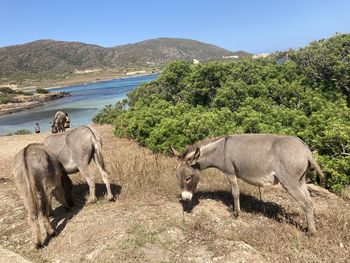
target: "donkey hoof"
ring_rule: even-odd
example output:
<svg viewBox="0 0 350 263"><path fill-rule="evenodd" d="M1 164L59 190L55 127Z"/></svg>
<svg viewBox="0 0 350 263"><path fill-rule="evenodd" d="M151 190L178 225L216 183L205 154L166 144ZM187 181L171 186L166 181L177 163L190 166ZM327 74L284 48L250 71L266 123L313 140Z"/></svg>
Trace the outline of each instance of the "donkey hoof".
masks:
<svg viewBox="0 0 350 263"><path fill-rule="evenodd" d="M238 218L239 216L239 211L232 211L232 214L234 218Z"/></svg>
<svg viewBox="0 0 350 263"><path fill-rule="evenodd" d="M43 244L41 242L37 242L36 244L35 242L35 249L42 249L43 248Z"/></svg>
<svg viewBox="0 0 350 263"><path fill-rule="evenodd" d="M308 230L306 233L307 236L310 237L314 236L316 234L316 230Z"/></svg>
<svg viewBox="0 0 350 263"><path fill-rule="evenodd" d="M112 195L107 195L106 198L106 200L110 201L114 201L114 196Z"/></svg>

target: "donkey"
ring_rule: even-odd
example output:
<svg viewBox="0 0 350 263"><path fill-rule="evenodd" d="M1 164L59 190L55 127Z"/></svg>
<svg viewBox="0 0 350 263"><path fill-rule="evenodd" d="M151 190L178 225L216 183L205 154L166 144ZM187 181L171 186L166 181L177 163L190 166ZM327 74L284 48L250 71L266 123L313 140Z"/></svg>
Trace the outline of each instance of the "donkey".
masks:
<svg viewBox="0 0 350 263"><path fill-rule="evenodd" d="M51 206L51 201L53 194L61 204L67 208L72 207L74 204L71 193L72 189L72 183L55 155L49 148L42 144L30 144L16 154L14 161L14 179L20 196L28 213L28 223L32 230L35 243L35 248L42 248L42 243L40 239L39 215L42 219L48 236L55 236L56 232L51 225L49 218L49 210Z"/></svg>
<svg viewBox="0 0 350 263"><path fill-rule="evenodd" d="M233 205L235 213L240 212L239 191L237 177L253 185L260 186L268 186L280 183L302 207L306 215L308 229L308 233L312 235L316 232L313 211L313 204L307 189L305 178L310 166L314 168L319 176L322 184L323 173L317 163L313 158L310 150L306 144L297 137L266 134L240 134L238 135L231 135L200 142L188 147L182 155L172 148L173 154L177 157L180 162L177 169L177 176L182 192L182 200L187 201L191 201L195 189L199 180L200 170L212 167L216 168L222 171L230 183L233 197Z"/></svg>
<svg viewBox="0 0 350 263"><path fill-rule="evenodd" d="M67 118L67 114L61 111L57 111L55 115L51 126L51 132L53 133L64 132L65 130L65 125Z"/></svg>
<svg viewBox="0 0 350 263"><path fill-rule="evenodd" d="M49 135L45 140L44 144L57 154L59 160L62 164L66 172L70 174L80 171L86 180L89 186L90 195L87 203L92 203L96 202L95 187L94 177L89 168L89 164L93 158L100 172L107 189L107 199L111 201L114 199L111 190L107 172L106 172L104 160L102 154L102 140L98 134L93 128L86 126L80 126L65 133Z"/></svg>

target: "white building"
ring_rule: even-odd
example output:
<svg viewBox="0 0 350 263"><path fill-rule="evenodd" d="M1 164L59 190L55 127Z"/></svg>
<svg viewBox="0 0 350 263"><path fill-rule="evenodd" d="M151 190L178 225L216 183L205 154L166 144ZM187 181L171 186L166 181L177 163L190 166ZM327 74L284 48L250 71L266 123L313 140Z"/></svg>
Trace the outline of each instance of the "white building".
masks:
<svg viewBox="0 0 350 263"><path fill-rule="evenodd" d="M199 60L195 59L193 59L193 64L199 64L200 63Z"/></svg>
<svg viewBox="0 0 350 263"><path fill-rule="evenodd" d="M231 55L229 56L224 56L221 58L226 59L237 59L240 57L237 55Z"/></svg>

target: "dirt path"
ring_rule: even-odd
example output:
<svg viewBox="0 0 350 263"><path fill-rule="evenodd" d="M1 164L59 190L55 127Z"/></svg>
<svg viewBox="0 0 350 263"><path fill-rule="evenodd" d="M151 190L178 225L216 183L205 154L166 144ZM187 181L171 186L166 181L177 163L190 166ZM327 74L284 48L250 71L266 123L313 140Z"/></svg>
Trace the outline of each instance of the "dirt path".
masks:
<svg viewBox="0 0 350 263"><path fill-rule="evenodd" d="M117 197L115 202L104 201L105 188L95 168L92 168L96 175L98 200L97 204L85 205L85 199L88 189L80 174L72 175L74 185L73 194L76 206L69 214L55 202L53 223L57 228L60 235L46 242L47 246L38 252L32 248L31 233L26 223L26 213L12 182L11 163L14 154L30 142L42 142L47 134L0 137L0 247L16 253L33 262L274 262L350 262L350 203L332 194L313 197L318 232L315 237L308 238L302 230L305 226L304 213L290 196L281 187L262 189L263 202L258 199L258 188L240 182L242 212L238 218L233 217L229 207L232 201L228 184L218 172L212 171L204 172L196 195L197 203L190 213L184 213L178 199L179 189L174 175L176 163L172 158L154 155L129 140L115 138L112 134L113 129L109 126L96 126L103 139L105 157L112 184L112 189ZM3 256L0 249L0 263Z"/></svg>

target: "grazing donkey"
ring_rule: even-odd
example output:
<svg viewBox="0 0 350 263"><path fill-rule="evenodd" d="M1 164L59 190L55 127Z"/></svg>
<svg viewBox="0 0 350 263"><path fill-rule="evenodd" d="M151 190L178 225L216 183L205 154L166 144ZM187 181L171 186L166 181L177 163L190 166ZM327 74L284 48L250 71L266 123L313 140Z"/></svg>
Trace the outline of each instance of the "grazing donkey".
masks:
<svg viewBox="0 0 350 263"><path fill-rule="evenodd" d="M15 181L20 197L21 197L28 212L28 223L32 228L36 249L42 247L40 236L40 230L38 216L42 217L47 234L55 237L56 233L51 224L49 218L49 210L51 206L51 199L54 194L56 198L63 206L68 208L74 205L71 193L72 189L72 183L54 153L46 146L42 144L30 144L16 154L14 161L14 175Z"/></svg>
<svg viewBox="0 0 350 263"><path fill-rule="evenodd" d="M230 183L234 202L234 210L237 214L240 210L239 193L237 178L238 177L253 185L262 186L274 185L280 182L281 184L301 206L305 212L307 220L309 234L314 234L316 231L313 212L313 204L307 189L305 178L310 166L314 168L322 180L323 174L319 166L313 158L310 149L297 137L266 134L240 134L238 135L232 135L197 143L191 146L181 155L172 148L173 153L180 161L177 171L177 175L182 191L182 199L185 201L191 201L194 191L199 180L199 171L211 167L217 168L223 172Z"/></svg>
<svg viewBox="0 0 350 263"><path fill-rule="evenodd" d="M65 125L67 118L67 114L61 111L57 111L55 115L51 126L51 132L53 133L64 132L65 130Z"/></svg>
<svg viewBox="0 0 350 263"><path fill-rule="evenodd" d="M90 196L87 203L92 203L96 201L94 177L89 168L89 164L93 158L100 172L107 189L107 200L113 200L113 197L111 190L108 175L105 169L105 165L102 154L102 141L99 135L93 128L86 126L80 126L65 133L50 135L45 139L44 144L57 154L59 160L62 164L66 172L70 174L80 171L85 178L89 186Z"/></svg>

